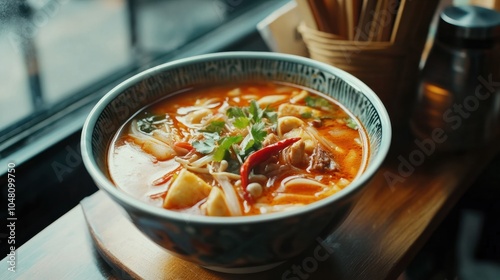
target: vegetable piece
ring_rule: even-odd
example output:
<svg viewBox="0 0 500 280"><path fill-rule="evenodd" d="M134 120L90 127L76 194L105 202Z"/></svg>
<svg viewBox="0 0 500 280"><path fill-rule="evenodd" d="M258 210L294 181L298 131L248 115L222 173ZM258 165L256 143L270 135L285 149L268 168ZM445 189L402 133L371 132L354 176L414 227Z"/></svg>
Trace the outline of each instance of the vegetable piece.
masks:
<svg viewBox="0 0 500 280"><path fill-rule="evenodd" d="M150 154L154 156L157 160L164 161L170 159L174 157L176 153L175 152L171 147L159 141L155 142L156 141L149 141L147 140L142 143L141 147L145 152Z"/></svg>
<svg viewBox="0 0 500 280"><path fill-rule="evenodd" d="M275 154L296 142L300 140L300 138L288 138L267 146L249 155L248 157L242 165L240 169L241 181L241 185L243 189L244 194L244 198L248 203L253 203L253 197L248 193L247 187L249 182L248 178L251 171L256 165L263 162L268 159L271 155Z"/></svg>
<svg viewBox="0 0 500 280"><path fill-rule="evenodd" d="M138 120L137 120L136 124L138 129L142 132L146 134L149 134L155 130L159 128L158 124L162 123L167 121L166 117L168 117L165 115L150 115L146 117Z"/></svg>
<svg viewBox="0 0 500 280"><path fill-rule="evenodd" d="M217 187L213 187L208 197L206 202L203 207L205 209L208 216L228 216L230 215L229 210L227 206L225 197L223 191Z"/></svg>
<svg viewBox="0 0 500 280"><path fill-rule="evenodd" d="M235 190L233 186L229 180L227 176L215 174L212 174L215 180L218 182L222 189L225 195L226 201L226 203L231 214L231 216L240 216L243 214L242 213L237 195Z"/></svg>
<svg viewBox="0 0 500 280"><path fill-rule="evenodd" d="M223 160L226 154L226 153L232 145L241 142L242 138L242 136L237 135L239 136L231 136L222 138L222 141L219 146L216 150L214 154L214 161L219 162Z"/></svg>
<svg viewBox="0 0 500 280"><path fill-rule="evenodd" d="M167 209L180 209L184 208L191 207L200 201L208 196L210 192L212 187L196 175L193 173L183 168L179 173L177 178L172 183L169 189L166 197L164 201L163 207Z"/></svg>
<svg viewBox="0 0 500 280"><path fill-rule="evenodd" d="M306 105L310 107L317 108L324 110L331 110L332 108L332 106L329 101L321 97L317 97L307 96L305 99Z"/></svg>
<svg viewBox="0 0 500 280"><path fill-rule="evenodd" d="M358 126L355 120L351 118L347 118L346 121L346 125L350 128L356 130L358 129Z"/></svg>
<svg viewBox="0 0 500 280"><path fill-rule="evenodd" d="M250 121L247 117L239 117L237 118L236 118L233 124L236 128L242 129L247 127L249 125Z"/></svg>
<svg viewBox="0 0 500 280"><path fill-rule="evenodd" d="M185 120L187 123L196 124L200 124L203 119L204 118L208 116L212 115L212 110L208 109L202 109L198 110L191 112L185 116Z"/></svg>
<svg viewBox="0 0 500 280"><path fill-rule="evenodd" d="M224 128L225 124L225 122L223 121L211 121L208 126L202 130L200 130L201 132L218 133L220 134Z"/></svg>
<svg viewBox="0 0 500 280"><path fill-rule="evenodd" d="M198 152L204 154L208 154L212 152L215 149L216 145L216 141L218 141L220 137L218 133L203 133L204 139L205 140L199 141L195 141L191 144L196 150Z"/></svg>
<svg viewBox="0 0 500 280"><path fill-rule="evenodd" d="M239 117L247 117L247 116L243 110L242 108L238 107L229 107L226 112L227 116L231 118L232 117L238 118Z"/></svg>
<svg viewBox="0 0 500 280"><path fill-rule="evenodd" d="M290 104L281 104L278 108L278 115L279 117L290 116L298 117L311 118L318 118L325 117L325 114L318 110L307 106L298 105Z"/></svg>
<svg viewBox="0 0 500 280"><path fill-rule="evenodd" d="M268 133L265 130L265 124L261 122L260 122L253 124L250 131L253 138L256 142L260 144L265 138Z"/></svg>

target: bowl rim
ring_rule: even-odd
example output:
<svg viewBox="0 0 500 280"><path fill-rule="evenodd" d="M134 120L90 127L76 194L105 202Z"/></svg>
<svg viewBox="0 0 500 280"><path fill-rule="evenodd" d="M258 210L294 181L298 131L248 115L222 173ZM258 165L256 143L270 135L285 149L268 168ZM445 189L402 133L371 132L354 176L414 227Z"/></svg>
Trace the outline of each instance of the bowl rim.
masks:
<svg viewBox="0 0 500 280"><path fill-rule="evenodd" d="M331 65L304 57L287 54L267 52L237 51L233 52L223 52L193 56L162 64L143 71L125 80L106 93L93 108L89 114L82 129L81 140L81 152L84 165L98 187L102 189L116 201L126 208L130 207L161 218L200 224L247 224L273 221L312 212L327 205L353 195L360 190L362 185L366 184L377 171L387 156L391 143L392 131L390 119L385 107L373 90L353 75ZM148 77L176 67L224 59L267 59L292 62L313 67L323 71L331 73L344 81L367 97L377 111L379 116L382 130L379 151L371 161L364 172L345 188L335 194L302 207L286 211L252 216L212 217L171 211L148 204L118 189L104 173L100 171L93 156L92 143L92 135L97 119L110 102L127 89Z"/></svg>

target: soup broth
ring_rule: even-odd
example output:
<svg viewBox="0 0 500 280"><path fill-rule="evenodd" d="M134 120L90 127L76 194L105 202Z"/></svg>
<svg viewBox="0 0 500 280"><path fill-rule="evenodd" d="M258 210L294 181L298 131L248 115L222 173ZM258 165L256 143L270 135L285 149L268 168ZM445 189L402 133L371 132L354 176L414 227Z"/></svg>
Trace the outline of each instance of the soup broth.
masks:
<svg viewBox="0 0 500 280"><path fill-rule="evenodd" d="M292 85L275 83L253 83L251 84L223 85L206 88L195 88L180 92L140 111L120 129L110 146L107 162L110 176L117 188L147 203L170 210L212 216L238 216L262 214L283 211L309 204L334 194L347 186L362 172L367 161L368 149L366 134L359 121L334 100L322 94Z"/></svg>

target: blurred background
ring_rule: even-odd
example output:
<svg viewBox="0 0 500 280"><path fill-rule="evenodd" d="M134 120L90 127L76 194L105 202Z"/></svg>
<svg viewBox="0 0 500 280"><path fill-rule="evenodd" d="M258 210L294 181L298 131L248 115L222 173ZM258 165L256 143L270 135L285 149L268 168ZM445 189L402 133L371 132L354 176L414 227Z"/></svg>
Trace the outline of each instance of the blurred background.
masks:
<svg viewBox="0 0 500 280"><path fill-rule="evenodd" d="M6 201L7 190L4 186L7 162L15 162L20 180L16 189L17 214L23 217L17 229L18 247L77 204L81 199L97 190L83 167L79 150L80 130L93 105L110 89L127 78L147 68L183 57L212 52L238 50L269 51L256 29L256 25L272 12L288 2L284 0L0 0L0 167L0 176L2 184L2 201ZM454 209L413 262L403 277L407 279L457 279L482 279L465 277L464 266L469 269L480 268L491 272L500 279L500 261L500 189L500 159L498 156ZM494 5L494 1L442 0L438 9L451 4L465 4ZM6 249L5 234L0 230L2 253ZM5 220L6 214L2 208L0 219ZM435 29L431 25L430 39Z"/></svg>

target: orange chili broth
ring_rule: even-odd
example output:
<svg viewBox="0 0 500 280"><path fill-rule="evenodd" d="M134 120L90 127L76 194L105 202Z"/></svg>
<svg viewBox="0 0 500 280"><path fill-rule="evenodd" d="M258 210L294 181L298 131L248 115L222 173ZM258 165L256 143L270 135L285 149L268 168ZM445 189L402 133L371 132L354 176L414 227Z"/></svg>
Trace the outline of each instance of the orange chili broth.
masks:
<svg viewBox="0 0 500 280"><path fill-rule="evenodd" d="M213 86L206 88L199 88L189 89L159 101L151 106L147 107L146 110L155 114L161 114L168 113L174 116L179 107L193 106L197 99L223 98L227 97L228 91L237 88L241 89L240 102L231 101L230 106L248 107L250 100L242 99L241 96L248 95L255 95L257 100L265 95L290 94L290 92L278 93L276 91L277 87L291 87L299 91L304 89L313 95L322 97L340 108L339 113L343 115L352 117L342 105L328 97L306 88L301 88L294 85L271 82L260 82L258 83L243 83ZM359 170L352 175L347 171L342 159L335 155L332 156L340 169L328 174L333 176L336 180L343 178L351 181L364 171L369 154L367 142L366 133L360 123L356 119L359 129L357 130L351 129L346 131L350 134L346 137L332 139L327 133L337 127L346 126L333 119L323 120L321 127L316 127L320 135L330 138L337 145L347 151L353 149L359 155L353 165ZM276 181L274 185L264 192L262 200L266 201L271 204L275 196L274 191L280 186L280 181ZM280 204L295 203L308 204L321 199L325 197L316 197L305 200L303 199L282 199ZM124 137L117 135L114 140L111 148L115 150L124 143ZM304 186L303 188L299 187L294 188L294 193L301 194L311 195L310 187ZM258 209L250 209L252 210L244 215L259 214ZM362 143L362 147L355 143L354 138L359 138ZM183 125L173 118L176 128ZM108 159L108 166L110 175L113 173L110 166L109 157ZM313 175L326 175L316 171ZM277 110L278 105L274 105L270 108ZM131 125L128 121L125 127ZM118 186L126 189L126 186ZM127 130L121 128L122 132ZM244 202L240 198L240 203Z"/></svg>

